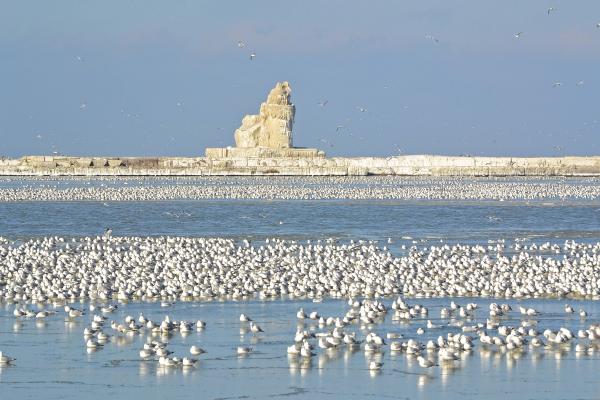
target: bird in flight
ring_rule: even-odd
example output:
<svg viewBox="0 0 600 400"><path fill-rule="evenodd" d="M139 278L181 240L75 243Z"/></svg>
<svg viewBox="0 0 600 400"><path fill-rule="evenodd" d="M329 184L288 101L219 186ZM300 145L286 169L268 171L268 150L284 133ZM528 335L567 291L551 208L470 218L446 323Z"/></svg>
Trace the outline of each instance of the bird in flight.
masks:
<svg viewBox="0 0 600 400"><path fill-rule="evenodd" d="M431 40L437 43L439 43L439 40L435 37L429 34L425 35L425 37L426 39Z"/></svg>
<svg viewBox="0 0 600 400"><path fill-rule="evenodd" d="M329 100L323 100L325 101L321 101L317 104L322 107L323 107L327 105L328 101Z"/></svg>
<svg viewBox="0 0 600 400"><path fill-rule="evenodd" d="M596 24L596 28L600 28L600 22Z"/></svg>
<svg viewBox="0 0 600 400"><path fill-rule="evenodd" d="M255 52L251 52L250 56L250 60L253 60L256 56Z"/></svg>
<svg viewBox="0 0 600 400"><path fill-rule="evenodd" d="M321 138L320 141L321 142L327 145L329 145L329 147L334 147L332 143L329 141L323 138Z"/></svg>
<svg viewBox="0 0 600 400"><path fill-rule="evenodd" d="M582 86L584 85L584 81L582 80L581 80L577 82L577 86Z"/></svg>
<svg viewBox="0 0 600 400"><path fill-rule="evenodd" d="M240 40L240 41L237 42L237 46L240 48L246 47L245 46L245 42L244 42Z"/></svg>
<svg viewBox="0 0 600 400"><path fill-rule="evenodd" d="M524 33L522 32L518 32L514 34L515 39L516 38L520 38L520 36Z"/></svg>
<svg viewBox="0 0 600 400"><path fill-rule="evenodd" d="M562 86L562 83L560 82L554 82L552 86L556 88L557 87L558 87Z"/></svg>
<svg viewBox="0 0 600 400"><path fill-rule="evenodd" d="M83 102L82 102L79 108L81 109L79 110L85 110L87 107L87 103Z"/></svg>
<svg viewBox="0 0 600 400"><path fill-rule="evenodd" d="M84 58L78 55L76 57L77 61L83 62L84 60Z"/></svg>
<svg viewBox="0 0 600 400"><path fill-rule="evenodd" d="M336 130L336 132L338 132L344 128L344 126L342 125L337 125Z"/></svg>
<svg viewBox="0 0 600 400"><path fill-rule="evenodd" d="M357 109L362 113L367 112L367 109L366 108L357 106Z"/></svg>
<svg viewBox="0 0 600 400"><path fill-rule="evenodd" d="M553 7L549 7L547 10L547 14L550 15L551 11L552 12L557 10Z"/></svg>

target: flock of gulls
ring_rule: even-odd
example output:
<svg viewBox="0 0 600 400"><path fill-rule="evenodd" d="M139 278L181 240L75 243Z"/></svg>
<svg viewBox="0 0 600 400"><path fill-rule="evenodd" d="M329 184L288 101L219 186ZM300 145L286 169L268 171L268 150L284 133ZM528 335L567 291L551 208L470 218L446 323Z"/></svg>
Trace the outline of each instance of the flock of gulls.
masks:
<svg viewBox="0 0 600 400"><path fill-rule="evenodd" d="M112 318L113 313L126 311L130 302L158 302L165 308L176 302L222 300L232 301L258 299L310 299L317 304L327 298L347 301L346 311L337 315L324 315L317 310L298 309L294 317L296 329L291 327L289 341L280 351L287 354L291 368L309 368L313 359L335 358L339 352L365 352L367 368L373 375L384 369L384 353L405 357L423 369L456 368L474 351L517 357L525 352L561 354L573 350L579 355L590 355L600 350L600 327L580 304L580 300L600 300L600 242L533 243L525 239L501 240L475 245L440 243L429 245L405 239L397 255L387 247L398 239L343 241L333 239L299 241L274 238L253 242L246 239L218 238L113 236L109 229L103 236L76 237L0 238L0 303L13 305L13 318L42 321L60 318L83 321L83 346L91 354L122 338L141 335L147 338L137 351L142 363L156 362L159 368L196 368L210 348L195 343L183 354L170 346L172 336L210 329L210 322L195 318L176 320L167 316L151 318L143 314ZM82 180L66 186L32 180L31 186L0 187L0 201L37 200L151 200L181 198L291 198L566 199L598 199L600 188L594 181L581 180L566 185L557 180L494 179L490 180L377 178L374 185L355 177L347 179L291 178L274 179L263 185L232 179L212 178L188 180L166 179L163 186L110 178L86 187L91 181ZM247 314L239 315L240 333L255 338L269 338L270 332ZM562 318L549 318L527 301L537 298L560 300ZM252 357L257 349L245 343L230 351L238 357ZM451 303L438 308L418 304L419 298L434 298ZM8 355L0 351L0 366L17 365L18 354ZM579 321L579 328L558 325L566 319ZM387 330L386 320L395 324L393 330Z"/></svg>
<svg viewBox="0 0 600 400"><path fill-rule="evenodd" d="M296 329L290 336L286 352L291 369L309 369L314 355L326 362L340 351L365 352L366 368L372 373L378 373L384 366L383 357L387 350L394 357L405 356L410 363L413 359L423 370L438 367L455 369L475 351L517 358L529 351L539 355L547 352L560 356L574 349L577 355L590 355L600 350L600 324L587 322L588 315L582 308L578 311L569 304L564 304L564 317L579 314L582 323L587 324L585 329L572 330L564 326L540 330L539 323L544 313L520 302L516 304L491 302L485 310L473 301L460 305L454 300L439 309L439 316L429 316L432 312L426 306L416 303L411 304L407 298L392 296L390 300L348 297L346 311L341 315L324 316L317 311L306 312L302 307L295 313ZM86 351L91 354L102 349L121 337L145 336L145 341L138 353L140 362L156 362L158 368L197 368L202 355L211 351L193 344L185 354L177 354L168 347L174 335L186 336L195 331L210 329L204 320L175 320L166 315L160 320L153 320L142 313L136 318L127 314L120 323L109 317L121 306L113 303L90 303L89 311L54 302L54 310L35 310L21 301L13 309L13 315L18 320L26 318L41 320L63 316L67 322L87 318L88 322L83 330L83 341ZM261 339L255 342L260 346L262 338L270 336L249 315L242 313L239 317L240 335L248 334ZM241 345L231 352L238 357L250 357L255 349ZM0 366L16 365L16 359L0 353ZM395 322L394 329L383 333L380 327L388 318Z"/></svg>
<svg viewBox="0 0 600 400"><path fill-rule="evenodd" d="M13 241L0 237L0 301L29 301L48 304L55 301L162 300L200 300L221 297L236 300L255 298L304 297L312 298L383 297L397 295L432 297L495 297L518 298L536 297L553 298L571 297L595 299L600 298L599 244L566 241L563 245L526 243L520 239L508 245L502 240L482 245L441 244L421 247L402 245L402 254L397 256L377 241L358 241L340 242L333 239L300 242L275 238L255 243L227 238L155 237L117 237L108 233L103 236L74 238L50 237Z"/></svg>
<svg viewBox="0 0 600 400"><path fill-rule="evenodd" d="M300 242L271 239L255 244L248 241L218 238L149 237L115 237L108 233L103 236L78 238L49 237L17 241L0 238L0 303L14 303L13 317L43 320L62 314L68 319L90 319L83 331L87 352L95 352L120 335L148 334L148 340L138 352L142 360L154 360L162 367L194 367L205 350L194 344L186 355L174 355L168 346L170 336L208 328L204 320L174 320L166 316L161 320L129 316L119 322L106 317L120 307L114 302L159 301L166 307L177 301L199 301L215 299L238 300L262 298L312 299L317 304L325 298L348 299L349 308L343 315L325 316L316 311L297 310L298 329L290 340L286 354L300 367L319 351L329 354L341 348L361 349L371 358L367 368L377 372L383 365L381 354L385 349L415 359L422 368L429 368L456 363L475 348L507 352L517 352L531 349L568 351L574 343L576 352L589 355L600 348L600 325L592 323L576 332L562 326L538 330L539 310L523 305L529 298L551 298L575 301L600 298L600 243L528 244L520 239L508 246L502 241L481 245L403 246L404 255L397 257L376 241L338 242L334 240ZM454 301L439 310L439 317L431 317L427 307L408 301L425 297L447 298L486 297L505 299L513 303L492 303L484 312L473 301L460 306ZM378 333L376 328L388 316L407 325L403 332ZM249 315L241 314L238 321L250 335L269 335ZM589 313L566 304L563 312L586 321ZM253 347L239 346L235 351L240 356L252 355ZM15 363L14 358L0 353L0 365ZM89 311L73 307L74 302L90 302ZM517 326L505 323L517 313L521 320ZM426 340L419 340L437 332L441 334ZM487 318L478 321L483 312Z"/></svg>
<svg viewBox="0 0 600 400"><path fill-rule="evenodd" d="M423 178L389 177L254 177L237 178L215 177L161 179L150 185L147 180L122 178L86 179L37 180L18 178L15 185L10 177L0 182L0 202L35 201L150 201L160 200L245 199L312 200L328 199L441 200L564 200L568 199L593 200L600 198L600 186L596 180L586 179L567 180L563 179L485 178Z"/></svg>

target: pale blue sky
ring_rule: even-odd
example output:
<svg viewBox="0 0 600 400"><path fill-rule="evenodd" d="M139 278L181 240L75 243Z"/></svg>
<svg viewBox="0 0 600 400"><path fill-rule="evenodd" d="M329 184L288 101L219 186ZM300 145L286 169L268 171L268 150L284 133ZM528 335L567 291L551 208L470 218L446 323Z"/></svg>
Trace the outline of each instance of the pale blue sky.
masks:
<svg viewBox="0 0 600 400"><path fill-rule="evenodd" d="M600 1L398 1L145 1L1 1L0 9L0 155L50 154L55 151L71 155L202 155L204 147L233 145L233 134L244 114L255 113L276 80L289 80L296 109L295 145L322 148L330 155L381 155L434 153L438 154L523 155L600 154L600 27ZM240 39L247 44L242 49L236 45ZM324 108L317 103L328 100Z"/></svg>

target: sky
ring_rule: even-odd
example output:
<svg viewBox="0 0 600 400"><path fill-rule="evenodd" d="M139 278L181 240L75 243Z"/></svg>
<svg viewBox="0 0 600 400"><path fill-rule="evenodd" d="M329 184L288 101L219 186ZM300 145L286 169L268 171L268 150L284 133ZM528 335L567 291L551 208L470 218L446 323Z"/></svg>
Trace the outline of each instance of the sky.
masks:
<svg viewBox="0 0 600 400"><path fill-rule="evenodd" d="M13 157L47 154L133 156L203 156L204 148L234 145L233 134L245 114L255 114L277 80L290 82L295 111L294 146L322 148L330 156L391 156L401 154L422 154L512 156L600 155L600 1L473 0L273 1L157 1L151 0L57 1L0 0L0 156Z"/></svg>

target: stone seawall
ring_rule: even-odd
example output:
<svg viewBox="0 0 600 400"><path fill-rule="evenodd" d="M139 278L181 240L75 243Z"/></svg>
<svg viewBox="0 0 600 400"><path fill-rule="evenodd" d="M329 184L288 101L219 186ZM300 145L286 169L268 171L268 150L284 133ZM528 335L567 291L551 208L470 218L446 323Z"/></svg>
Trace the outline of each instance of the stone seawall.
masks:
<svg viewBox="0 0 600 400"><path fill-rule="evenodd" d="M180 157L76 157L50 156L29 156L18 159L0 159L0 175L45 176L174 176L249 175L342 176L379 175L430 176L600 176L600 157L538 157L534 158L512 157L459 157L428 155L411 155L384 158L376 157L333 157L267 158L263 157L247 158L225 157L221 158L201 157L192 158Z"/></svg>

